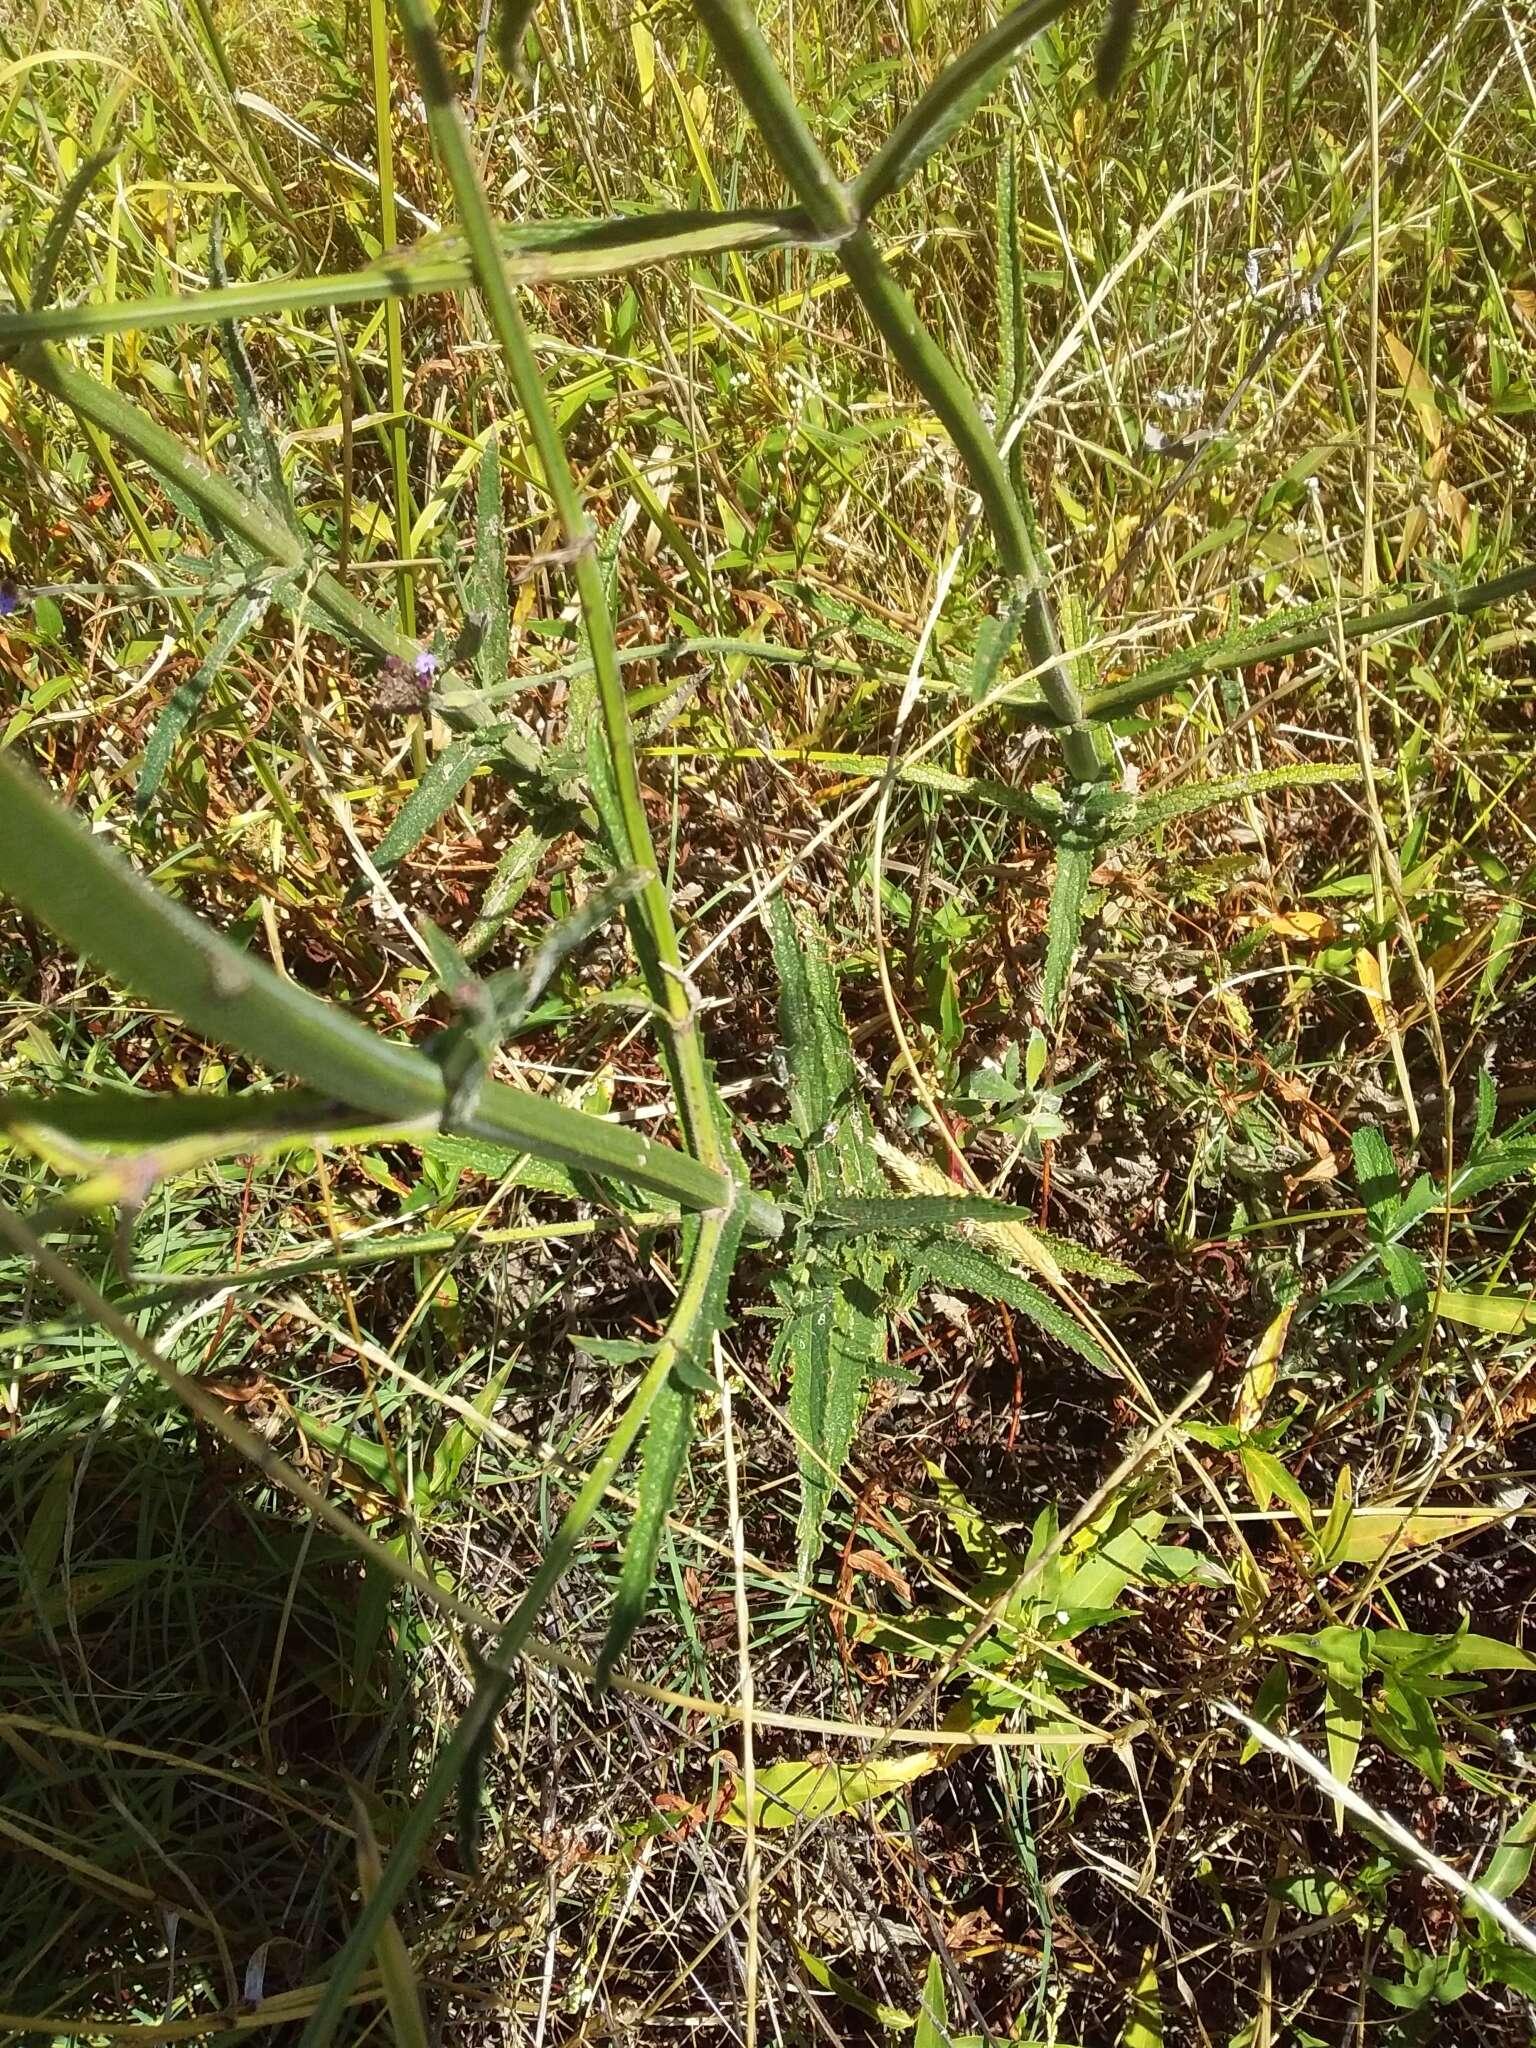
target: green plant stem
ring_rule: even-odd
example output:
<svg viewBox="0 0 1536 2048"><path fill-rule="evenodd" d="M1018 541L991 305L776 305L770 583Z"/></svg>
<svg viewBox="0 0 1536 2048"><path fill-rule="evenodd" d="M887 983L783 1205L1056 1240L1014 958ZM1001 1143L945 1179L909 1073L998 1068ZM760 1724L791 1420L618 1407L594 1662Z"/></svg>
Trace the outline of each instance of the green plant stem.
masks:
<svg viewBox="0 0 1536 2048"><path fill-rule="evenodd" d="M349 272L238 283L185 294L57 308L21 308L0 312L0 348L24 342L198 326L451 291L472 282L472 266L462 238L444 232L387 252L374 262ZM802 211L733 210L729 211L664 211L650 215L498 224L498 239L511 279L526 284L608 276L671 259L815 244L819 240Z"/></svg>
<svg viewBox="0 0 1536 2048"><path fill-rule="evenodd" d="M1398 606L1337 618L1331 606L1274 620L1269 632L1262 623L1246 633L1210 642L1165 660L1135 676L1091 694L1085 702L1086 715L1094 720L1119 717L1194 680L1262 663L1272 663L1331 643L1341 635L1347 642L1386 637L1435 620L1478 613L1512 597L1536 591L1536 566L1528 564L1481 582ZM1014 707L1018 715L1039 723L1043 707L1026 703Z"/></svg>
<svg viewBox="0 0 1536 2048"><path fill-rule="evenodd" d="M640 928L642 960L650 951L651 995L667 1021L670 1061L688 1148L716 1173L726 1169L713 1109L712 1090L665 888L646 819L615 637L596 546L519 308L477 164L424 0L400 0L400 12L432 132L450 179L476 282L480 288L573 562L625 838L625 860L653 877L629 908L632 921Z"/></svg>
<svg viewBox="0 0 1536 2048"><path fill-rule="evenodd" d="M777 163L816 227L832 243L856 293L899 364L933 408L954 441L987 518L1004 572L1025 590L1022 637L1058 726L1068 771L1081 782L1103 779L1102 745L1084 721L1084 706L1064 663L1027 517L1013 490L1002 458L963 378L925 328L912 301L888 269L872 236L861 222L853 192L839 180L809 130L747 0L696 0L696 12Z"/></svg>
<svg viewBox="0 0 1536 2048"><path fill-rule="evenodd" d="M156 889L64 808L11 757L0 755L0 886L80 954L212 1040L308 1084L330 1099L394 1120L415 1115L441 1120L449 1101L446 1081L436 1062L410 1045L381 1038L345 1011L282 978ZM725 1172L630 1129L504 1085L487 1083L464 1133L522 1150L555 1163L642 1186L691 1209L713 1210L736 1199L735 1184ZM772 1232L777 1212L755 1201L752 1216Z"/></svg>
<svg viewBox="0 0 1536 2048"><path fill-rule="evenodd" d="M388 431L392 469L397 550L402 562L396 578L401 622L407 637L416 638L415 575L408 565L413 519L406 431L402 317L399 299L391 297L384 304L390 423ZM381 239L386 252L395 248L398 238L390 113L389 36L386 0L368 0Z"/></svg>
<svg viewBox="0 0 1536 2048"><path fill-rule="evenodd" d="M16 369L69 406L86 423L146 461L164 481L190 498L210 519L244 541L277 570L297 574L305 569L307 555L299 536L221 474L194 456L171 434L120 394L43 346L34 344L22 348L13 359ZM414 658L417 645L354 598L332 575L315 571L306 581L308 595L342 632L382 657Z"/></svg>
<svg viewBox="0 0 1536 2048"><path fill-rule="evenodd" d="M511 1619L497 1637L481 1669L471 1702L436 1758L427 1781L398 1831L389 1860L329 1973L325 1990L300 2039L299 2048L327 2048L386 1918L394 1911L431 1843L438 1818L462 1780L504 1701L512 1664L553 1589L573 1561L577 1545L643 1427L679 1356L689 1349L694 1330L707 1308L712 1270L727 1228L723 1213L703 1217L697 1247L665 1336L609 1439L561 1523Z"/></svg>
<svg viewBox="0 0 1536 2048"><path fill-rule="evenodd" d="M940 72L853 183L853 197L861 218L867 219L875 206L906 182L921 162L943 143L1015 61L1027 43L1066 11L1072 0L1026 0L967 47Z"/></svg>

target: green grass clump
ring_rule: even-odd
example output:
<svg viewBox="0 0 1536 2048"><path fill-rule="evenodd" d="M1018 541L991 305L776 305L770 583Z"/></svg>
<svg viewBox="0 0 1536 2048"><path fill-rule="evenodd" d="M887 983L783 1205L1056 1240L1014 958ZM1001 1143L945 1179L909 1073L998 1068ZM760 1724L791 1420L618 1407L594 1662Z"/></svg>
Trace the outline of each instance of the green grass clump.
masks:
<svg viewBox="0 0 1536 2048"><path fill-rule="evenodd" d="M1521 144L1536 115L1519 23L1079 12L1033 0L1001 16L756 14L741 0L617 17L318 7L298 23L142 1L134 20L0 28L7 237L0 338L7 713L0 807L7 974L3 1503L14 1569L0 1640L2 2032L64 2039L583 2033L1124 2042L1502 2038L1536 1994L1521 1536L1531 1294L1527 1056L1530 285Z"/></svg>

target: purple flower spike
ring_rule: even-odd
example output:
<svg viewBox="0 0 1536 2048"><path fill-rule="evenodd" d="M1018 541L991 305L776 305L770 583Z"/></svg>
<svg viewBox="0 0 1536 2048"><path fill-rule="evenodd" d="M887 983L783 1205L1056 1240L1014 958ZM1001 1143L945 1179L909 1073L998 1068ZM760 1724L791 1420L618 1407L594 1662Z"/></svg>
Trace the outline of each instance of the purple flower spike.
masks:
<svg viewBox="0 0 1536 2048"><path fill-rule="evenodd" d="M429 652L421 652L415 657L414 666L415 679L423 692L428 692L432 689L439 665L437 657Z"/></svg>
<svg viewBox="0 0 1536 2048"><path fill-rule="evenodd" d="M22 603L22 597L14 581L7 576L0 584L0 617L10 616L18 610Z"/></svg>

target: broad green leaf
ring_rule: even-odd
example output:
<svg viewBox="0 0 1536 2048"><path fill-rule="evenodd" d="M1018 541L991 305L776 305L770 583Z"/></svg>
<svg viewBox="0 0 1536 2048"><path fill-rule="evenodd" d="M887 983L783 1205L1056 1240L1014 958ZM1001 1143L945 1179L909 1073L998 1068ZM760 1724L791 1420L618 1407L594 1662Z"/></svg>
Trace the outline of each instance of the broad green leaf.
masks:
<svg viewBox="0 0 1536 2048"><path fill-rule="evenodd" d="M1289 1673L1284 1661L1278 1661L1270 1666L1254 1698L1251 1718L1275 1730L1280 1726L1289 1693ZM1262 1746L1256 1738L1250 1736L1245 1743L1239 1760L1244 1764L1250 1762Z"/></svg>
<svg viewBox="0 0 1536 2048"><path fill-rule="evenodd" d="M978 1218L971 1233L1010 1263L1025 1267L1058 1286L1065 1272L1076 1272L1118 1284L1127 1284L1138 1278L1129 1268L1051 1232L1043 1231L1031 1220L998 1221L994 1212L991 1218ZM874 1148L885 1169L911 1193L943 1200L955 1200L955 1183L930 1161L910 1156L876 1133L873 1138Z"/></svg>
<svg viewBox="0 0 1536 2048"><path fill-rule="evenodd" d="M460 1414L449 1424L433 1456L429 1470L418 1482L418 1490L426 1508L438 1508L448 1500L464 1465L483 1435L482 1429ZM494 1372L471 1404L477 1415L489 1420L505 1388L512 1366L510 1359Z"/></svg>
<svg viewBox="0 0 1536 2048"><path fill-rule="evenodd" d="M75 1448L71 1445L55 1460L29 1520L20 1548L23 1599L34 1604L45 1594L61 1557L76 1466Z"/></svg>
<svg viewBox="0 0 1536 2048"><path fill-rule="evenodd" d="M1342 1564L1371 1565L1390 1550L1394 1554L1439 1544L1453 1538L1504 1522L1508 1517L1498 1510L1451 1506L1432 1506L1415 1509L1382 1507L1356 1509L1335 1562Z"/></svg>
<svg viewBox="0 0 1536 2048"><path fill-rule="evenodd" d="M918 1749L857 1764L839 1764L816 1760L781 1759L761 1767L756 1774L754 1822L758 1829L782 1829L806 1820L853 1811L904 1787L940 1767L942 1753L936 1749ZM744 1787L738 1782L736 1794L723 1817L728 1826L744 1827L747 1819Z"/></svg>
<svg viewBox="0 0 1536 2048"><path fill-rule="evenodd" d="M1399 1202L1400 1183L1396 1163L1381 1131L1372 1125L1356 1128L1351 1140L1357 1187L1366 1210L1369 1227L1379 1243L1391 1227Z"/></svg>
<svg viewBox="0 0 1536 2048"><path fill-rule="evenodd" d="M1494 995L1513 960L1522 935L1525 915L1522 902L1512 897L1503 904L1496 919L1490 936L1488 956L1479 979L1479 995L1486 1000Z"/></svg>
<svg viewBox="0 0 1536 2048"><path fill-rule="evenodd" d="M916 2022L916 2014L868 1998L848 1979L797 1941L796 1952L808 1976L824 1989L832 1992L841 2002L887 2029L904 2031L912 2028Z"/></svg>
<svg viewBox="0 0 1536 2048"><path fill-rule="evenodd" d="M963 1224L981 1223L995 1226L1012 1223L1033 1224L1035 1210L983 1195L938 1195L915 1194L907 1196L878 1196L828 1200L817 1214L856 1233L886 1234L954 1228Z"/></svg>
<svg viewBox="0 0 1536 2048"><path fill-rule="evenodd" d="M1353 1482L1350 1466L1344 1465L1339 1468L1329 1512L1322 1528L1316 1535L1319 1557L1325 1569L1332 1569L1343 1551L1353 1511Z"/></svg>
<svg viewBox="0 0 1536 2048"><path fill-rule="evenodd" d="M1144 1953L1141 1970L1131 1996L1130 2008L1124 2028L1120 2036L1120 2048L1162 2048L1164 2039L1161 2004L1154 1950L1149 1946Z"/></svg>
<svg viewBox="0 0 1536 2048"><path fill-rule="evenodd" d="M1372 1730L1383 1744L1420 1770L1439 1792L1443 1787L1446 1760L1444 1746L1430 1703L1419 1688L1400 1676L1388 1673L1378 1697L1370 1705Z"/></svg>
<svg viewBox="0 0 1536 2048"><path fill-rule="evenodd" d="M1496 1899L1506 1900L1519 1890L1528 1877L1536 1847L1536 1801L1532 1801L1506 1830L1478 1881L1481 1889Z"/></svg>
<svg viewBox="0 0 1536 2048"><path fill-rule="evenodd" d="M1365 1712L1361 1689L1349 1666L1329 1663L1325 1679L1325 1728L1330 1769L1341 1784L1348 1787L1354 1771L1363 1735ZM1334 1797L1335 1823L1342 1831L1345 1811L1342 1800Z"/></svg>
<svg viewBox="0 0 1536 2048"><path fill-rule="evenodd" d="M1441 1289L1433 1295L1432 1308L1436 1315L1465 1326L1500 1335L1514 1335L1525 1329L1536 1316L1536 1296L1488 1293Z"/></svg>
<svg viewBox="0 0 1536 2048"><path fill-rule="evenodd" d="M1256 1444L1243 1444L1239 1450L1239 1459L1257 1506L1266 1513L1272 1498L1278 1497L1293 1509L1309 1532L1313 1526L1312 1508L1306 1494L1281 1460L1273 1453Z"/></svg>
<svg viewBox="0 0 1536 2048"><path fill-rule="evenodd" d="M43 1627L58 1631L164 1568L163 1560L148 1557L106 1564L72 1574L68 1579L48 1589L38 1589L28 1605L0 1616L0 1646L13 1646L36 1635Z"/></svg>
<svg viewBox="0 0 1536 2048"><path fill-rule="evenodd" d="M999 370L996 391L995 417L1001 430L1012 420L1022 405L1029 362L1021 236L1019 219L1017 157L1011 138L998 150L995 195L995 250L999 344Z"/></svg>
<svg viewBox="0 0 1536 2048"><path fill-rule="evenodd" d="M780 988L779 1017L787 1071L791 1113L800 1138L814 1206L831 1199L884 1195L885 1185L874 1150L872 1126L864 1102L825 938L811 920L799 918L780 894L768 906L767 921Z"/></svg>
<svg viewBox="0 0 1536 2048"><path fill-rule="evenodd" d="M1473 1633L1463 1633L1451 1639L1444 1667L1449 1672L1482 1672L1496 1670L1536 1670L1536 1657L1514 1645Z"/></svg>

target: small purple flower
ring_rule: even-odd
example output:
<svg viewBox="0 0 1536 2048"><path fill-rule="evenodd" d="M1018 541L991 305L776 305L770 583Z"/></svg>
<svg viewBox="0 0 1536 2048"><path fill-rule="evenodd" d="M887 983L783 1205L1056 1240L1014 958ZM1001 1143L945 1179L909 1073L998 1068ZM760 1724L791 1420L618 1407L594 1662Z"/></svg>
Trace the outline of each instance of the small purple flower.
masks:
<svg viewBox="0 0 1536 2048"><path fill-rule="evenodd" d="M391 654L383 661L374 693L374 708L389 711L418 711L424 709L433 689L440 662L434 654L423 651L410 658Z"/></svg>
<svg viewBox="0 0 1536 2048"><path fill-rule="evenodd" d="M15 613L22 604L22 596L13 578L7 577L0 581L0 617L6 617Z"/></svg>

